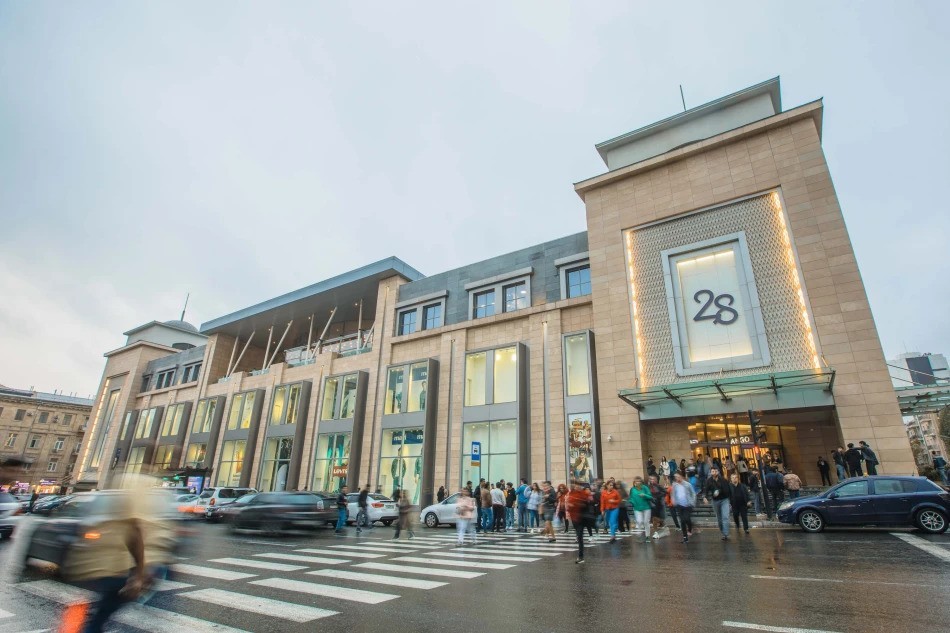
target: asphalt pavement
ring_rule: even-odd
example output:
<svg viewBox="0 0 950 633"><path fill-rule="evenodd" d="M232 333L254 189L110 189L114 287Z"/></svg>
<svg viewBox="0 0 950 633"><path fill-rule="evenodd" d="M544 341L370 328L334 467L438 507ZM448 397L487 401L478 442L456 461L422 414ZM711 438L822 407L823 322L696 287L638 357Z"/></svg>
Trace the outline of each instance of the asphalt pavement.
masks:
<svg viewBox="0 0 950 633"><path fill-rule="evenodd" d="M229 533L224 526L199 524L189 553L146 605L133 605L120 612L114 630L163 633L202 632L310 632L321 626L350 631L661 631L761 631L801 633L945 630L950 617L950 536L926 536L909 530L833 529L813 536L794 529L753 529L751 535L734 534L725 543L714 528L704 527L685 545L675 533L646 544L639 535L626 536L611 544L601 534L587 547L586 562L578 566L573 535L561 535L553 546L538 536L510 533L480 537L478 545L455 548L454 529L416 529L416 538L392 541L393 529L381 527L357 535L352 528L342 537L325 528L313 534L270 537ZM0 633L56 631L65 604L89 597L41 568L20 569L24 536L30 531L27 521L17 539L0 544Z"/></svg>

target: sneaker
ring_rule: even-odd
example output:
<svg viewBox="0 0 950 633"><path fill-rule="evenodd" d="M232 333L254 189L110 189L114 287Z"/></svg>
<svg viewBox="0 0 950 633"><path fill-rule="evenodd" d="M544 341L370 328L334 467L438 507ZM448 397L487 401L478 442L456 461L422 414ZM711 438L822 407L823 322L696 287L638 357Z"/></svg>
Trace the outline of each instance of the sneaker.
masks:
<svg viewBox="0 0 950 633"><path fill-rule="evenodd" d="M613 543L617 541L616 537L613 537L609 539L609 543Z"/></svg>
<svg viewBox="0 0 950 633"><path fill-rule="evenodd" d="M659 533L654 533L652 537L654 539L659 539L660 537Z"/></svg>
<svg viewBox="0 0 950 633"><path fill-rule="evenodd" d="M729 537L727 535L723 535L721 538L721 540L725 541L728 540Z"/></svg>
<svg viewBox="0 0 950 633"><path fill-rule="evenodd" d="M688 536L684 536L682 539L682 541L685 545L686 544L690 541L689 540Z"/></svg>
<svg viewBox="0 0 950 633"><path fill-rule="evenodd" d="M578 558L575 562L577 564L582 564L586 561L582 558Z"/></svg>
<svg viewBox="0 0 950 633"><path fill-rule="evenodd" d="M751 534L750 533L749 530L745 530L744 534L747 536Z"/></svg>

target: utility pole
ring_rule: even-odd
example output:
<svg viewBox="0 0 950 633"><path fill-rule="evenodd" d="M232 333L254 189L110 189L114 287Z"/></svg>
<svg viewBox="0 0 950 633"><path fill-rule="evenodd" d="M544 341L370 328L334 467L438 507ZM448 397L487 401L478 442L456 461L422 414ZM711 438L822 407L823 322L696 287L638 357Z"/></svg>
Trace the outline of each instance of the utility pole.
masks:
<svg viewBox="0 0 950 633"><path fill-rule="evenodd" d="M757 467L759 472L760 486L765 506L767 518L772 521L773 513L767 492L767 488L765 484L765 474L763 461L759 444L760 436L764 437L764 431L760 431L761 420L756 417L754 410L748 410L748 414L751 430L753 442L753 451L756 459Z"/></svg>

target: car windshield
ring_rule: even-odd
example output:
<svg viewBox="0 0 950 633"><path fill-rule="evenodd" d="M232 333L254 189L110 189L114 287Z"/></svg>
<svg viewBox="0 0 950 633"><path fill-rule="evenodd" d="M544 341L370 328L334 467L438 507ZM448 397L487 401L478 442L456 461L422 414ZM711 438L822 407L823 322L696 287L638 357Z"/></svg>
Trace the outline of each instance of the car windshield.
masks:
<svg viewBox="0 0 950 633"><path fill-rule="evenodd" d="M205 489L200 496L200 498L205 499L207 499L213 496L216 489L212 488L208 489Z"/></svg>
<svg viewBox="0 0 950 633"><path fill-rule="evenodd" d="M453 504L456 503L459 497L459 493L455 493L445 499L443 503L449 504Z"/></svg>
<svg viewBox="0 0 950 633"><path fill-rule="evenodd" d="M257 495L256 493L249 493L237 499L234 503L234 505L247 504L251 502Z"/></svg>
<svg viewBox="0 0 950 633"><path fill-rule="evenodd" d="M372 493L368 496L375 501L392 502L393 500L385 495Z"/></svg>

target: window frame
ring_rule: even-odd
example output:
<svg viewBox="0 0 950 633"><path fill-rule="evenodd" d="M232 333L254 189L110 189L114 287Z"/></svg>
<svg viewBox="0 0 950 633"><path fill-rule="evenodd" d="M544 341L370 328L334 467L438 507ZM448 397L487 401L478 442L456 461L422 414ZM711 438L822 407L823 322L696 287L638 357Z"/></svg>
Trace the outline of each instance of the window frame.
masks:
<svg viewBox="0 0 950 633"><path fill-rule="evenodd" d="M527 280L520 280L516 282L502 285L502 313L508 313L514 312L530 307L530 290L528 286ZM525 297L519 297L516 295L513 299L509 300L508 295L509 290L514 290L522 287L525 289ZM509 303L513 303L513 307L509 307ZM525 305L520 305L523 300Z"/></svg>
<svg viewBox="0 0 950 633"><path fill-rule="evenodd" d="M448 291L442 291L398 302L395 307L396 312L395 327L395 336L408 336L423 331L434 329L445 325L446 305ZM403 334L401 328L401 316L410 312L415 312L414 331L408 334ZM436 306L440 307L440 322L438 326L426 327L426 310Z"/></svg>
<svg viewBox="0 0 950 633"><path fill-rule="evenodd" d="M46 472L56 472L59 467L59 459L48 459L47 469Z"/></svg>
<svg viewBox="0 0 950 633"><path fill-rule="evenodd" d="M28 439L26 450L40 450L42 446L42 436L38 434L31 434Z"/></svg>
<svg viewBox="0 0 950 633"><path fill-rule="evenodd" d="M532 307L532 289L531 278L534 271L533 267L527 267L492 277L465 284L464 288L468 293L468 317L472 320L514 312ZM526 305L512 310L506 310L506 289L524 284L526 292ZM479 299L493 292L492 310L491 314L484 313L488 304L478 307Z"/></svg>
<svg viewBox="0 0 950 633"><path fill-rule="evenodd" d="M397 336L407 336L417 331L418 309L414 308L413 309L403 310L398 313Z"/></svg>
<svg viewBox="0 0 950 633"><path fill-rule="evenodd" d="M48 411L40 411L40 413L38 421L39 424L47 424L49 421L49 416L50 412Z"/></svg>
<svg viewBox="0 0 950 633"><path fill-rule="evenodd" d="M509 405L520 401L526 395L522 393L521 377L524 370L522 364L525 358L522 344L518 342L506 343L489 348L477 349L466 351L463 366L463 379L462 392L463 409L497 404L502 405ZM497 353L506 350L513 350L517 357L514 373L515 377L515 396L513 400L499 402L495 402L496 384L496 372L495 365ZM468 388L469 373L468 362L469 357L480 354L485 354L484 369L485 373L483 381L485 388L484 401L472 404L467 403L471 401Z"/></svg>
<svg viewBox="0 0 950 633"><path fill-rule="evenodd" d="M422 331L436 329L444 325L444 302L422 305ZM429 311L434 309L438 310L437 324L430 325Z"/></svg>
<svg viewBox="0 0 950 633"><path fill-rule="evenodd" d="M156 374L156 380L154 390L169 388L175 385L175 379L177 372L177 367L159 371Z"/></svg>
<svg viewBox="0 0 950 633"><path fill-rule="evenodd" d="M14 448L19 434L16 432L10 432L5 442L4 447L7 448Z"/></svg>
<svg viewBox="0 0 950 633"><path fill-rule="evenodd" d="M560 290L560 296L562 300L571 299L592 294L592 286L590 293L580 295L570 296L569 291L568 274L585 268L590 269L590 261L588 252L584 252L573 255L557 259L554 263L558 271ZM592 285L592 278L590 284Z"/></svg>
<svg viewBox="0 0 950 633"><path fill-rule="evenodd" d="M26 409L16 409L14 417L15 422L16 421L23 421L25 418L27 411Z"/></svg>
<svg viewBox="0 0 950 633"><path fill-rule="evenodd" d="M61 452L64 450L66 437L58 437L54 443L54 447L52 448L52 452Z"/></svg>
<svg viewBox="0 0 950 633"><path fill-rule="evenodd" d="M471 302L472 309L471 314L471 319L487 318L496 314L495 308L496 302L496 288L490 288L488 289L472 293ZM483 297L490 297L492 301L480 305L479 300ZM483 311L485 313L479 314Z"/></svg>
<svg viewBox="0 0 950 633"><path fill-rule="evenodd" d="M183 366L181 384L185 384L199 381L203 360Z"/></svg>

